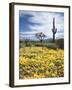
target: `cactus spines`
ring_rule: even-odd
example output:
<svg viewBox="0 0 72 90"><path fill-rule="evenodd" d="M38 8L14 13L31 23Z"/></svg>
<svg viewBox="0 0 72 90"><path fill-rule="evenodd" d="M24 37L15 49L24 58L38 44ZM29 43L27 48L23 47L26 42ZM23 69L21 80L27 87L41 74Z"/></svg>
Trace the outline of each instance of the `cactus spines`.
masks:
<svg viewBox="0 0 72 90"><path fill-rule="evenodd" d="M55 42L55 35L57 31L57 28L55 28L55 18L53 18L53 30L52 28L53 36L53 42Z"/></svg>

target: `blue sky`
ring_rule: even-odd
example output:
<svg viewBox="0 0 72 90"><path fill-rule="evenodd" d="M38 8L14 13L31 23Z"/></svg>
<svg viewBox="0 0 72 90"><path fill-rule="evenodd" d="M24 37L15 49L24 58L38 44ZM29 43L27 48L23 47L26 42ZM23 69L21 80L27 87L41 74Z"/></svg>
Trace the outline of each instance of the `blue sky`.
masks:
<svg viewBox="0 0 72 90"><path fill-rule="evenodd" d="M35 40L37 39L35 36L35 34L39 32L43 32L46 36L46 39L51 38L52 38L52 34L53 22L53 16L55 19L55 25L57 29L56 38L63 38L64 36L64 13L60 12L52 12L38 11L30 11L20 10L19 13L19 29L20 39L25 39L23 38Z"/></svg>

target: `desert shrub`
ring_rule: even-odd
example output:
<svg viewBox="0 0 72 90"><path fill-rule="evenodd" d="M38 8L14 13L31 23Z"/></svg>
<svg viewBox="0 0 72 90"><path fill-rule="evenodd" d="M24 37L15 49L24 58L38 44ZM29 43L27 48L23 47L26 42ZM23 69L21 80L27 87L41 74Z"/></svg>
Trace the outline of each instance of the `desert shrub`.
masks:
<svg viewBox="0 0 72 90"><path fill-rule="evenodd" d="M35 46L41 47L42 45L42 43L36 43Z"/></svg>
<svg viewBox="0 0 72 90"><path fill-rule="evenodd" d="M63 49L64 49L64 39L57 39L59 40L55 40L57 41L55 42L58 46L58 48Z"/></svg>
<svg viewBox="0 0 72 90"><path fill-rule="evenodd" d="M59 47L55 44L51 44L47 46L47 48L52 49L57 49Z"/></svg>

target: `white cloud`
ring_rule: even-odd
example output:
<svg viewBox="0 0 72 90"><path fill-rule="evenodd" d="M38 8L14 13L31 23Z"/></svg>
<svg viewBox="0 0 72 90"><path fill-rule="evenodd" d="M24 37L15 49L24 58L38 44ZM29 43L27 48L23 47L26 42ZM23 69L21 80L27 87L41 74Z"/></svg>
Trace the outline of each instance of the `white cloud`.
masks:
<svg viewBox="0 0 72 90"><path fill-rule="evenodd" d="M28 14L34 16L30 18L29 17L29 21L33 23L39 23L42 25L33 25L29 26L32 31L30 31L32 32L24 32L25 33L30 34L34 34L38 32L43 32L47 37L52 38L52 34L53 22L53 17L55 17L55 25L57 29L57 32L56 37L60 36L59 33L60 31L64 30L64 19L63 15L62 17L60 13L56 13L46 12L24 12L24 11L19 14L22 15ZM35 31L32 30L37 30ZM59 32L58 33L58 31L59 31ZM22 32L22 33L23 33L23 32Z"/></svg>

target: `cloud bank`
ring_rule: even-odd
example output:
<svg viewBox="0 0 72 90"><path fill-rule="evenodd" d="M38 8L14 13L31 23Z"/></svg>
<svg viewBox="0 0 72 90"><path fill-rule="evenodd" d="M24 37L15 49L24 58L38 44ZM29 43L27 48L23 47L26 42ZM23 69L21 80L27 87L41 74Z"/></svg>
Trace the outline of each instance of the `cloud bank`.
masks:
<svg viewBox="0 0 72 90"><path fill-rule="evenodd" d="M37 11L28 11L20 10L19 13L19 24L20 38L21 39L27 38L28 39L34 39L32 40L36 39L35 34L39 32L43 32L46 36L46 39L51 38L52 38L52 34L53 22L53 17L55 17L55 26L57 29L56 38L63 38L64 36L64 13L58 12L51 12Z"/></svg>

